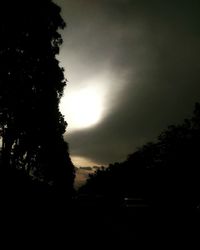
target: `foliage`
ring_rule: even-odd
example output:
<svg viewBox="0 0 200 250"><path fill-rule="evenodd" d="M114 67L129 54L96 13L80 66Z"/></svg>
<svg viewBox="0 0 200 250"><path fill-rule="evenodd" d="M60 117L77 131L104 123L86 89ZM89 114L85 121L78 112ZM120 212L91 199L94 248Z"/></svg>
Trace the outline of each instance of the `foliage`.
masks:
<svg viewBox="0 0 200 250"><path fill-rule="evenodd" d="M94 192L106 195L109 193L119 196L141 197L153 205L176 209L176 208L180 209L196 207L200 200L200 179L199 175L200 171L200 158L199 160L200 150L199 146L200 140L200 104L196 102L194 113L192 118L184 120L183 124L170 126L160 134L155 142L148 143L126 158L126 162L111 164L108 168L100 169L93 174L81 190L81 192Z"/></svg>
<svg viewBox="0 0 200 250"><path fill-rule="evenodd" d="M60 8L49 0L41 1L14 1L11 8L9 3L5 1L1 4L0 17L0 31L1 35L0 48L0 134L3 140L2 145L2 170L4 174L8 172L8 176L17 169L23 171L28 176L32 176L37 179L53 185L67 187L68 191L72 189L74 174L73 166L68 154L68 147L63 138L63 133L65 132L66 124L58 108L60 98L63 93L63 89L66 84L64 77L63 70L60 66L56 56L59 52L59 48L62 43L62 38L57 29L63 29L65 24L60 15Z"/></svg>

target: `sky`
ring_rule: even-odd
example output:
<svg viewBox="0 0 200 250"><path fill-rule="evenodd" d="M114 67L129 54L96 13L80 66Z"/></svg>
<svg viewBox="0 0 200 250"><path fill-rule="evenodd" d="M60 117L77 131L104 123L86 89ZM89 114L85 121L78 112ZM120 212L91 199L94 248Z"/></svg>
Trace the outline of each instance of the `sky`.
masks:
<svg viewBox="0 0 200 250"><path fill-rule="evenodd" d="M68 127L64 136L69 145L72 160L76 166L99 166L125 160L128 154L132 153L145 143L154 140L168 125L180 123L184 119L191 115L196 101L200 101L200 5L199 1L172 0L164 1L126 0L55 0L62 9L62 16L67 24L66 30L62 31L63 41L59 57L60 63L65 70L65 75L68 81L60 106L61 111L65 117Z"/></svg>

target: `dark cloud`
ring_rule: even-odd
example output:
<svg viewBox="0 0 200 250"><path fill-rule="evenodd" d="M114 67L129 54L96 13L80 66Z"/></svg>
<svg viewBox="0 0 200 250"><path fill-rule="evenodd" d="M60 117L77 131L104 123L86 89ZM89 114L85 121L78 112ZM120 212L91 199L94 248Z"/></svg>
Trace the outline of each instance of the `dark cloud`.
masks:
<svg viewBox="0 0 200 250"><path fill-rule="evenodd" d="M64 33L65 44L62 51L61 58L66 64L67 71L79 89L81 84L80 80L107 70L113 74L108 87L110 91L107 97L108 109L104 120L95 127L79 131L66 135L66 139L70 144L71 154L88 158L101 164L122 160L139 146L148 141L153 139L168 125L179 122L191 114L195 102L200 100L200 18L199 14L200 8L198 1L145 1L139 0L83 1L58 1L63 7L63 12L66 16L69 32Z"/></svg>
<svg viewBox="0 0 200 250"><path fill-rule="evenodd" d="M89 171L93 171L93 168L92 167L88 167L84 166L85 167L81 167L78 169Z"/></svg>

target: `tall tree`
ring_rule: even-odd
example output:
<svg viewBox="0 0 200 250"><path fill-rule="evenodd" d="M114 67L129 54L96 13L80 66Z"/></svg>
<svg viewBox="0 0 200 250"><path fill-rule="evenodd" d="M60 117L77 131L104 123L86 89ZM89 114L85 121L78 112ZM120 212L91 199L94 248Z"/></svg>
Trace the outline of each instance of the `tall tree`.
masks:
<svg viewBox="0 0 200 250"><path fill-rule="evenodd" d="M56 56L59 52L59 48L62 43L62 38L57 30L65 28L65 24L60 14L60 8L50 0L36 1L13 1L11 6L7 1L1 2L0 17L0 33L1 35L0 46L0 135L2 138L2 163L3 167L1 171L8 172L12 169L18 169L35 178L58 187L68 186L68 191L72 190L74 175L74 169L68 153L68 147L63 138L63 134L67 125L59 111L59 102L63 93L63 89L66 84L63 71Z"/></svg>

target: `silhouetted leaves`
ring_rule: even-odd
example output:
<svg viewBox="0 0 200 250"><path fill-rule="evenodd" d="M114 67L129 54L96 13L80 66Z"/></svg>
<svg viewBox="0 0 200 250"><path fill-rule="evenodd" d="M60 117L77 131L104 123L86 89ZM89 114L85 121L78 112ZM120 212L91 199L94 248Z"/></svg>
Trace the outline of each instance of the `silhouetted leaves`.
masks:
<svg viewBox="0 0 200 250"><path fill-rule="evenodd" d="M65 131L66 123L58 108L59 102L66 84L63 72L56 57L59 52L59 47L62 43L62 38L57 29L63 29L65 24L60 15L60 8L49 0L42 1L18 1L12 2L12 8L9 3L5 2L1 4L0 17L0 32L1 36L0 47L0 134L2 138L2 166L1 171L10 178L10 184L15 182L9 177L11 173L17 178L15 173L16 169L22 172L29 179L35 179L57 188L70 193L72 190L74 175L74 168L68 154L68 146L64 141L62 136Z"/></svg>
<svg viewBox="0 0 200 250"><path fill-rule="evenodd" d="M80 189L80 192L99 193L105 195L123 197L139 197L147 201L147 203L157 207L170 209L170 210L194 208L200 203L200 158L199 160L200 150L199 146L200 140L200 106L197 102L192 118L184 120L183 124L170 126L160 134L155 142L148 143L127 157L126 161L120 163L110 164L108 168L100 169L90 176L85 186Z"/></svg>

